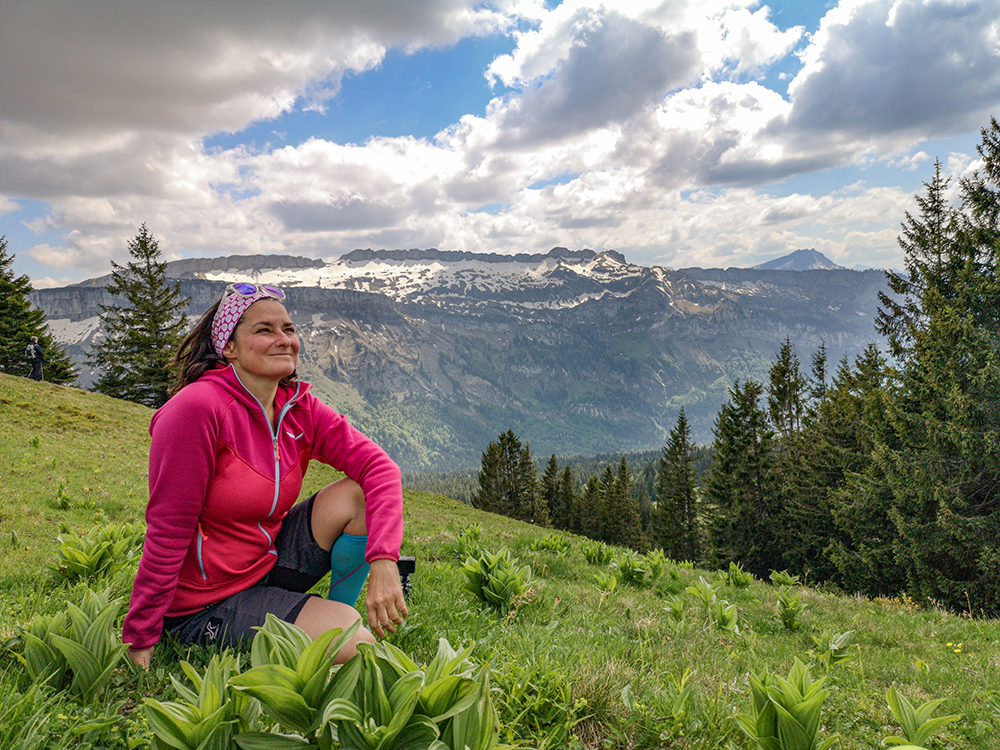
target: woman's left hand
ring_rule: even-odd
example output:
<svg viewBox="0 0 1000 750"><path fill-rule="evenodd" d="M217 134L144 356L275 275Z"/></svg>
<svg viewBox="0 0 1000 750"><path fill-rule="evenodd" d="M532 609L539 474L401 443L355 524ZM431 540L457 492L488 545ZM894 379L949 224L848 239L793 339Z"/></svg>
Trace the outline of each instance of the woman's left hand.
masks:
<svg viewBox="0 0 1000 750"><path fill-rule="evenodd" d="M380 638L385 638L385 630L394 634L397 628L408 615L401 584L396 561L389 559L371 561L366 602L369 630Z"/></svg>

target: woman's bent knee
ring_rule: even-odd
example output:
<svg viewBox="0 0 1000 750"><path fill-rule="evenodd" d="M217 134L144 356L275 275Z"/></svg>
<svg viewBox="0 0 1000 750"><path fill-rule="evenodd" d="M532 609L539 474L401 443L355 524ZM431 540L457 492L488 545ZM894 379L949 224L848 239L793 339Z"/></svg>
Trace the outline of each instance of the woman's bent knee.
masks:
<svg viewBox="0 0 1000 750"><path fill-rule="evenodd" d="M347 477L328 485L319 491L314 502L312 520L314 538L324 549L330 549L335 539L343 533L359 536L367 535L365 520L365 500L363 491L357 483Z"/></svg>

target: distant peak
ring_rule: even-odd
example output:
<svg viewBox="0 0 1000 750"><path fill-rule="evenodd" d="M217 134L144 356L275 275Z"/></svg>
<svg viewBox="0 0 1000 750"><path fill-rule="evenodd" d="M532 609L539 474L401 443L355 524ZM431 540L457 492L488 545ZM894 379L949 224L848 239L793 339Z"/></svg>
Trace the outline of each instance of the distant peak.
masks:
<svg viewBox="0 0 1000 750"><path fill-rule="evenodd" d="M620 264L627 265L626 259L624 255L616 251L611 250L607 250L596 253L594 257L598 259L611 259Z"/></svg>
<svg viewBox="0 0 1000 750"><path fill-rule="evenodd" d="M785 256L760 264L750 267L754 270L775 270L796 271L819 270L846 270L844 266L837 265L823 254L813 249L799 249Z"/></svg>

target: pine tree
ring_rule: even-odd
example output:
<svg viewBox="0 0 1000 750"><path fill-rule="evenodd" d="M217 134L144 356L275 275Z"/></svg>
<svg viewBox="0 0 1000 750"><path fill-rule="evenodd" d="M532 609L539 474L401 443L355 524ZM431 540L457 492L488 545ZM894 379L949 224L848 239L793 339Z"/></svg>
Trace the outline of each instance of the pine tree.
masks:
<svg viewBox="0 0 1000 750"><path fill-rule="evenodd" d="M12 267L14 256L8 255L6 238L0 235L0 371L8 374L27 375L29 370L25 352L32 336L37 336L45 354L43 373L44 380L55 383L70 383L76 379L77 375L65 352L50 335L43 310L32 308L29 297L33 289L28 275L15 276Z"/></svg>
<svg viewBox="0 0 1000 750"><path fill-rule="evenodd" d="M682 409L661 456L658 460L654 487L655 501L652 524L652 545L662 549L667 556L677 560L699 561L700 557L700 545L696 504L697 500L696 480L693 465L694 458L689 426L685 413Z"/></svg>
<svg viewBox="0 0 1000 750"><path fill-rule="evenodd" d="M107 289L108 293L124 298L125 305L102 305L101 323L106 337L95 346L87 362L103 370L94 385L94 390L115 397L157 408L166 402L169 390L176 378L172 362L187 327L187 316L182 312L190 300L181 297L179 282L167 283L166 262L161 262L157 242L144 223L135 238L128 243L128 250L134 260L123 266L112 261L112 280Z"/></svg>
<svg viewBox="0 0 1000 750"><path fill-rule="evenodd" d="M479 484L472 497L473 506L480 509L540 525L548 525L548 514L539 497L537 486L537 472L529 447L523 446L511 429L498 436L498 441L491 441L482 456L481 469L478 476Z"/></svg>
<svg viewBox="0 0 1000 750"><path fill-rule="evenodd" d="M716 567L724 567L730 562L739 562L757 577L765 577L774 569L782 569L781 530L782 515L773 459L773 434L768 425L766 415L758 403L764 390L760 383L749 379L744 385L736 383L730 391L730 399L722 408L716 418L711 462L705 484L705 497L713 509L708 525L709 539L709 561Z"/></svg>

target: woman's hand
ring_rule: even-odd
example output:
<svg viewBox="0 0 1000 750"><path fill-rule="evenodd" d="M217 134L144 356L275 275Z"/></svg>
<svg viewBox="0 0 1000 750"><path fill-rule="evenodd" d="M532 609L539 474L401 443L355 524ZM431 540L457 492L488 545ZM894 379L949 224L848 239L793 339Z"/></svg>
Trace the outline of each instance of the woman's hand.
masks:
<svg viewBox="0 0 1000 750"><path fill-rule="evenodd" d="M371 561L366 602L369 629L378 637L385 638L384 627L392 634L408 615L400 580L396 561L389 559Z"/></svg>
<svg viewBox="0 0 1000 750"><path fill-rule="evenodd" d="M145 649L134 650L130 648L126 651L129 658L135 666L140 667L147 671L149 670L153 653L155 647L152 646Z"/></svg>

